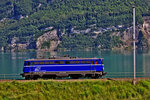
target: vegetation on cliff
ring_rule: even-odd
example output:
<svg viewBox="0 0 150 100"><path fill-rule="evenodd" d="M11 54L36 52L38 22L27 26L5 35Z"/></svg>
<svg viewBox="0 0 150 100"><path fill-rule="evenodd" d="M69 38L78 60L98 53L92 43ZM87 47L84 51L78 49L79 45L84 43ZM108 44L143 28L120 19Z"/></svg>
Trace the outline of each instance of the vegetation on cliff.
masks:
<svg viewBox="0 0 150 100"><path fill-rule="evenodd" d="M86 34L88 33L84 34L72 34L68 36L68 35L63 36L62 39L62 43L58 46L58 50L60 48L72 49L70 50L79 49L77 50L81 49L83 50L84 49L89 49L89 50L93 48L108 49L112 49L110 48L116 47L120 48L122 46L120 45L124 43L121 41L119 36L112 36L112 37L110 36L111 32L106 32L103 34L97 34L99 35L95 38L93 38L91 37L96 35L91 33Z"/></svg>
<svg viewBox="0 0 150 100"><path fill-rule="evenodd" d="M54 81L44 81L40 80L42 81L32 82L19 82L15 81L11 82L1 82L0 85L0 99L7 100L38 100L71 100L111 100L128 99L149 100L150 96L149 92L150 86L150 82L149 80L145 81L141 81L135 86L130 83L132 82L124 81L96 81L92 80L82 81L69 81L71 82L66 81L62 82Z"/></svg>
<svg viewBox="0 0 150 100"><path fill-rule="evenodd" d="M139 24L143 23L142 15L143 16L148 16L150 13L150 1L148 0L117 0L113 1L109 0L1 0L0 5L0 47L2 46L6 46L7 48L8 44L10 44L13 37L19 37L18 43L30 43L35 42L37 38L45 32L47 27L51 27L51 26L58 30L67 34L69 34L72 28L74 28L80 30L86 29L91 25L96 24L96 27L101 27L105 28L111 26L119 25L123 25L127 27L131 25L132 23L132 5L136 5L137 23Z"/></svg>

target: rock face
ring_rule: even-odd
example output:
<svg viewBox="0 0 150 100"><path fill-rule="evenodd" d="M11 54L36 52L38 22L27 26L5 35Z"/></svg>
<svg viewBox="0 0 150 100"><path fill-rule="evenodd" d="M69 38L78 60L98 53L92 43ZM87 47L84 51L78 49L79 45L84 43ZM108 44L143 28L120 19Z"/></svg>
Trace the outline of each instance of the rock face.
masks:
<svg viewBox="0 0 150 100"><path fill-rule="evenodd" d="M29 44L28 43L24 43L24 44L17 42L19 41L19 37L13 37L11 40L11 42L8 47L12 49L11 50L12 52L20 50L26 50Z"/></svg>
<svg viewBox="0 0 150 100"><path fill-rule="evenodd" d="M55 51L60 43L60 40L58 36L59 33L58 30L54 29L50 31L45 33L38 38L37 41L32 41L32 43L29 41L28 41L25 43L24 44L19 42L20 39L18 37L14 37L11 39L8 47L11 48L11 51L21 50L32 49L42 50L51 51ZM149 49L150 45L150 17L146 16L148 17L143 17L144 21L143 25L140 25L136 26L136 47L139 49L146 50L144 49ZM122 49L129 48L131 48L132 50L133 40L133 27L128 27L130 28L123 29L126 31L119 31L119 29L116 31L112 31L111 36L116 36L120 37L121 40L123 44L120 45L122 46L118 47ZM96 34L106 34L101 32L99 33ZM112 29L111 27L108 29ZM101 30L103 29L98 29ZM61 33L62 35L62 32Z"/></svg>
<svg viewBox="0 0 150 100"><path fill-rule="evenodd" d="M57 35L57 30L54 30L50 31L46 33L45 33L37 39L36 44L37 49L40 50L47 50L52 51L56 50L57 47L60 42L60 41Z"/></svg>
<svg viewBox="0 0 150 100"><path fill-rule="evenodd" d="M148 17L143 17L144 19L143 27L142 30L144 34L144 35L148 42L148 46L150 47L150 17L146 16Z"/></svg>
<svg viewBox="0 0 150 100"><path fill-rule="evenodd" d="M60 41L54 41L52 40L50 44L50 46L49 51L53 51L57 49L58 44L60 44Z"/></svg>
<svg viewBox="0 0 150 100"><path fill-rule="evenodd" d="M143 25L137 25L136 28L136 48L139 49L143 50L148 49L149 49L150 45L150 17L146 16L148 17L143 17L144 21ZM118 36L122 39L121 40L123 43L122 47L123 49L128 48L132 48L133 42L133 27L130 27L125 30L126 31L120 32L122 31L117 32L113 32L112 35L112 36L115 35L113 36Z"/></svg>
<svg viewBox="0 0 150 100"><path fill-rule="evenodd" d="M12 52L15 51L20 51L30 49L44 50L49 51L54 51L56 50L58 45L60 42L60 41L57 35L57 30L53 30L45 33L36 40L38 41L31 42L29 41L25 43L20 43L19 41L19 37L14 37L12 38L8 47L10 48Z"/></svg>
<svg viewBox="0 0 150 100"><path fill-rule="evenodd" d="M127 27L127 30L121 33L120 32L121 40L122 40L124 44L124 48L132 46L133 42L133 27L129 27L128 29ZM141 41L137 38L139 37L139 33L142 27L139 25L137 26L136 27L136 42Z"/></svg>

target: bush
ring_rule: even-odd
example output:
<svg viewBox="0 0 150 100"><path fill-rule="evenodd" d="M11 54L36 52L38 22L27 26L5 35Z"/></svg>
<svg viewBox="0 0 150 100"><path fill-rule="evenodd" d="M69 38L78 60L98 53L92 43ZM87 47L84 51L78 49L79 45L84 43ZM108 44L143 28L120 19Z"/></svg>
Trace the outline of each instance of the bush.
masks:
<svg viewBox="0 0 150 100"><path fill-rule="evenodd" d="M86 81L73 81L67 82L49 81L43 81L41 80L37 82L16 82L18 81L0 83L0 88L1 86L0 93L0 99L8 100L13 99L17 100L15 99L21 100L19 99L28 100L38 100L36 99L43 100L67 100L71 100L69 99L76 100L89 100L110 99L114 100L121 99L139 99L144 98L148 99L150 95L149 94L149 86L149 81L140 81L136 86L132 85L132 83L124 81L99 81L90 80Z"/></svg>

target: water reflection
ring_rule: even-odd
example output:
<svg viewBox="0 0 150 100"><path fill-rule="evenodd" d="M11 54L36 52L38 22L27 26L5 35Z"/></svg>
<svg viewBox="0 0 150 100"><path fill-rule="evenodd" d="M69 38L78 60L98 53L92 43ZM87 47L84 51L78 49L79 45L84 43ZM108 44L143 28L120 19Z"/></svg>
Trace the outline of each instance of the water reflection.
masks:
<svg viewBox="0 0 150 100"><path fill-rule="evenodd" d="M150 76L150 71L149 73L150 69L150 53L148 54L143 54L143 59L140 60L144 60L141 62L143 62L141 66L142 68L143 77L144 76Z"/></svg>
<svg viewBox="0 0 150 100"><path fill-rule="evenodd" d="M11 53L5 52L7 53L1 52L0 55L0 74L18 74L22 73L23 66L24 60L31 59L40 58L48 58L52 56L59 56L70 55L71 57L75 57L84 58L82 57L91 58L96 58L96 57L100 58L104 58L105 70L109 74L105 76L108 77L133 77L133 55L132 51L100 51L97 50L93 51L72 51L54 52L44 52L40 51L32 52L15 52ZM143 51L138 51L136 54L136 66L137 76L144 77L149 77L150 75L150 51L145 52L147 51L141 52Z"/></svg>
<svg viewBox="0 0 150 100"><path fill-rule="evenodd" d="M48 52L36 51L36 57L34 58L41 59L46 59L47 57L47 59L54 56L54 57L58 56L57 52L52 51L54 52Z"/></svg>

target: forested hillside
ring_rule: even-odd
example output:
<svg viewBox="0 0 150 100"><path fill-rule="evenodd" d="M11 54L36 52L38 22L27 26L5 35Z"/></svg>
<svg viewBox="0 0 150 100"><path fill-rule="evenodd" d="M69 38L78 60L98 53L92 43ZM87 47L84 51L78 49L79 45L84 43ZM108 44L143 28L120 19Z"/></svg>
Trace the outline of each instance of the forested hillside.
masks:
<svg viewBox="0 0 150 100"><path fill-rule="evenodd" d="M5 46L3 47L8 47L8 46L12 41L14 37L18 38L17 42L20 43L32 43L34 44L37 38L43 34L43 33L48 31L47 27L48 28L51 27L58 30L58 35L60 39L63 43L58 46L62 48L66 46L63 41L64 40L65 41L67 37L68 38L69 38L68 34L70 34L72 29L77 30L83 30L87 29L93 25L95 26L90 30L93 30L99 28L105 28L113 26L123 25L125 27L130 27L132 24L132 6L135 5L136 7L136 16L137 24L142 24L143 22L142 16L149 16L150 14L150 1L148 0L1 0L0 3L0 47ZM87 35L81 34L81 35L80 39L81 41L83 36L83 41L80 42L84 42L86 38L89 38L89 35ZM96 46L96 42L95 45L92 37L92 39L90 39L89 43L91 47ZM67 34L62 36L62 32L63 33ZM115 38L119 41L118 37L115 37ZM106 35L105 39L109 38ZM90 34L90 32L87 33ZM78 42L73 42L76 43Z"/></svg>

